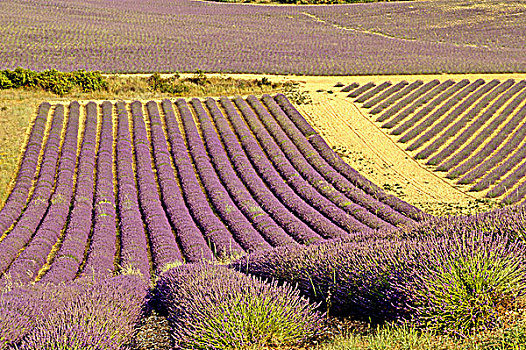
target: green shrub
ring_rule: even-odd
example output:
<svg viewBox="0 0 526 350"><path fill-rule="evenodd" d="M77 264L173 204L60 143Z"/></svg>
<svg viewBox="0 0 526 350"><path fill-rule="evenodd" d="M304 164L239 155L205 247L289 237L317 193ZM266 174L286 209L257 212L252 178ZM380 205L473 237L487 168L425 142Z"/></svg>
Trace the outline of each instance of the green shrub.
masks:
<svg viewBox="0 0 526 350"><path fill-rule="evenodd" d="M52 92L60 96L68 94L76 87L85 92L95 91L103 89L107 87L107 83L100 72L90 72L82 70L74 72L60 72L54 69L38 72L18 67L12 71L8 70L0 71L0 89L15 88L40 88L44 90Z"/></svg>

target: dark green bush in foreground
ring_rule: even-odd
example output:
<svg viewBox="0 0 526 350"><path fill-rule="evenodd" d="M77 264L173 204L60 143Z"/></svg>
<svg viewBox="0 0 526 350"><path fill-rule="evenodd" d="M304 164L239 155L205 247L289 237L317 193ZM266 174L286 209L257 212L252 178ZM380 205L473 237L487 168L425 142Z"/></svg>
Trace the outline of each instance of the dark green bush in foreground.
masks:
<svg viewBox="0 0 526 350"><path fill-rule="evenodd" d="M56 94L62 96L70 92L75 88L79 89L83 92L97 91L107 87L107 83L100 72L80 70L75 72L60 72L54 69L38 72L18 67L14 71L8 70L0 71L0 89L17 88L25 87L30 88L41 88Z"/></svg>

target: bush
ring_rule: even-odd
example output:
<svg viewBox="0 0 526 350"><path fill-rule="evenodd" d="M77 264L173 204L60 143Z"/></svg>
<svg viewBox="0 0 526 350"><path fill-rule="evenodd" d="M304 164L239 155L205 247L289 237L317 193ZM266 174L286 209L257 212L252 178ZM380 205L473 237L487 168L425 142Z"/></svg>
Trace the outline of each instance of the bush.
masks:
<svg viewBox="0 0 526 350"><path fill-rule="evenodd" d="M7 349L9 345L20 349L119 349L130 342L135 331L135 325L138 321L145 303L148 289L147 283L138 276L125 275L98 282L84 281L58 285L40 285L16 288L11 291L0 295L0 349Z"/></svg>
<svg viewBox="0 0 526 350"><path fill-rule="evenodd" d="M84 70L80 70L75 72L60 72L53 69L40 72L33 71L28 69L24 69L19 67L12 71L8 70L0 71L0 89L15 88L41 88L44 90L52 92L60 96L67 95L75 86L84 92L97 91L107 87L107 82L102 76L100 72L89 72Z"/></svg>
<svg viewBox="0 0 526 350"><path fill-rule="evenodd" d="M274 283L269 284L255 278L249 277L225 267L203 264L189 264L169 270L163 274L158 284L157 295L162 311L166 313L172 328L173 336L177 347L192 349L236 349L259 348L267 346L295 346L304 343L320 331L320 323L322 315L314 311L315 306L299 295L298 291L288 285L278 286Z"/></svg>
<svg viewBox="0 0 526 350"><path fill-rule="evenodd" d="M526 247L520 242L513 242L510 238L503 236L490 237L479 231L475 231L446 238L431 240L427 246L427 259L421 261L420 266L412 272L412 277L405 283L399 285L399 289L408 296L408 304L413 311L413 319L418 325L430 330L436 330L440 332L465 336L484 330L492 329L499 326L505 314L509 312L517 298L526 293L526 266L522 260L526 252Z"/></svg>

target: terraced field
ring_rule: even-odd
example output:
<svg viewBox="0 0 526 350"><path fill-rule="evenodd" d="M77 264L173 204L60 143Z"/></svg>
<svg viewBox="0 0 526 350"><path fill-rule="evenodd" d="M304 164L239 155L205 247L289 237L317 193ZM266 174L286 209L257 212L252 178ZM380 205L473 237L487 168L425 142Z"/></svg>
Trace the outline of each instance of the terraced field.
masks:
<svg viewBox="0 0 526 350"><path fill-rule="evenodd" d="M73 101L70 105L42 103L38 110L13 190L0 213L0 270L3 280L55 282L69 281L86 274L101 278L110 277L117 271L137 270L145 276L158 275L171 266L203 260L229 259L246 253L283 245L304 245L369 229L389 230L396 227L409 226L425 217L420 210L383 191L340 159L283 95L264 95L261 99L251 96L245 98L198 99L140 103L109 102L81 104Z"/></svg>
<svg viewBox="0 0 526 350"><path fill-rule="evenodd" d="M441 176L453 180L460 185L468 185L467 192L480 192L482 197L499 199L508 204L522 201L526 192L525 177L526 173L525 154L526 80L472 79L435 79L424 82L420 80L392 82L387 81L362 84L350 84L342 89L368 116L415 159Z"/></svg>

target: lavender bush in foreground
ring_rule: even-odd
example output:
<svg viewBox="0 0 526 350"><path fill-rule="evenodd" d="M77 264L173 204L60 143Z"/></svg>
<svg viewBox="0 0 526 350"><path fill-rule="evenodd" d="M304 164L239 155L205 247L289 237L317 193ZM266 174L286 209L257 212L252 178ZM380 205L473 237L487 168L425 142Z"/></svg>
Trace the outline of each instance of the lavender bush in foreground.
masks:
<svg viewBox="0 0 526 350"><path fill-rule="evenodd" d="M47 314L23 340L19 349L73 349L96 350L100 349L113 350L123 349L124 346L130 343L135 332L135 326L139 320L146 300L148 289L148 282L136 275L120 275L89 286L75 297L63 303L53 312Z"/></svg>
<svg viewBox="0 0 526 350"><path fill-rule="evenodd" d="M170 270L163 274L158 285L158 298L167 315L172 327L173 337L177 348L188 349L246 349L251 347L282 346L295 346L300 345L320 332L322 315L315 311L315 305L310 304L307 299L300 296L298 291L287 285L278 286L274 283L267 283L221 266L202 264L188 264Z"/></svg>

